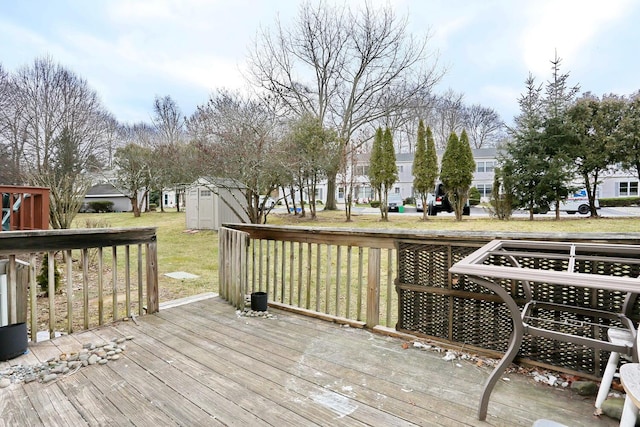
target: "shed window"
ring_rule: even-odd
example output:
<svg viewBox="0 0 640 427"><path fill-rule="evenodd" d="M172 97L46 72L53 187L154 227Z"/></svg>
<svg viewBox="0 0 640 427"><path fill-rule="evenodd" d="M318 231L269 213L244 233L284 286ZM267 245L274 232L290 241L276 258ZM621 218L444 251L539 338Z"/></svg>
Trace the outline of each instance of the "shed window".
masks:
<svg viewBox="0 0 640 427"><path fill-rule="evenodd" d="M210 197L211 195L211 190L200 190L200 196L203 197Z"/></svg>

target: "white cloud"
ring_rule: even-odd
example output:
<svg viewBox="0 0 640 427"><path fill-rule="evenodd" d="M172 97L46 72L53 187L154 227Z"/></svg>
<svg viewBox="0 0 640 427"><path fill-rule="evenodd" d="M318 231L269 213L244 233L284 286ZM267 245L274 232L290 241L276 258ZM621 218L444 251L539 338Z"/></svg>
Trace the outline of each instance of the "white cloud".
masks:
<svg viewBox="0 0 640 427"><path fill-rule="evenodd" d="M522 57L526 66L535 76L548 75L550 71L550 61L557 51L559 57L565 60L564 65L569 65L578 61L582 51L589 43L593 42L596 36L610 26L618 19L624 16L626 11L633 5L631 0L612 0L608 1L594 0L546 0L531 2L524 12L528 20L523 29L520 39L522 50Z"/></svg>

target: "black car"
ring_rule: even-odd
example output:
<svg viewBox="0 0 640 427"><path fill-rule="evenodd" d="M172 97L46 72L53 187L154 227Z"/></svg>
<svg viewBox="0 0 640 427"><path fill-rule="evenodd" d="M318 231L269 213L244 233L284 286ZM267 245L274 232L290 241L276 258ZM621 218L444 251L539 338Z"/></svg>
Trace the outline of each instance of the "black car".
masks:
<svg viewBox="0 0 640 427"><path fill-rule="evenodd" d="M434 197L429 200L427 210L427 214L431 216L436 216L438 212L444 211L449 213L454 211L453 207L448 199L443 183L437 183L434 192ZM470 207L468 199L467 202L463 209L463 215L470 215Z"/></svg>

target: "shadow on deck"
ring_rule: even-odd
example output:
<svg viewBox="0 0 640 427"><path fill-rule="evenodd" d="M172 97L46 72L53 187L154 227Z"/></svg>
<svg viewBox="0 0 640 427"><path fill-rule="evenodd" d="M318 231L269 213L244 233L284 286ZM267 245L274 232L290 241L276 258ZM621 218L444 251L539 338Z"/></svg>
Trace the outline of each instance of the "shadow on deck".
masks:
<svg viewBox="0 0 640 427"><path fill-rule="evenodd" d="M66 352L79 351L83 343L104 341L133 334L122 359L100 366L90 366L50 383L14 384L0 391L0 420L9 425L185 425L189 426L208 425L341 426L462 425L531 426L537 418L547 418L573 426L616 426L614 419L592 417L594 398L583 398L566 389L551 388L517 374L508 375L509 381L500 381L492 395L487 422L477 421L476 414L481 388L491 369L465 361L444 361L441 353L402 347L402 340L275 310L273 319L240 317L231 305L216 297L160 311L156 314L139 318L138 323L122 322L32 345L28 354L11 361L10 365L37 363ZM0 363L1 370L9 363Z"/></svg>

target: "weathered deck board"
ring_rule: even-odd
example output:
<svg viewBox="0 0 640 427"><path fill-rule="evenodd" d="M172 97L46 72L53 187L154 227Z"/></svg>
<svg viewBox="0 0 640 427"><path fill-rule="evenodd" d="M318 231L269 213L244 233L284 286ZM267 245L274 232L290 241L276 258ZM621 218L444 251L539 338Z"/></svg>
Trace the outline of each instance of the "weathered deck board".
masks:
<svg viewBox="0 0 640 427"><path fill-rule="evenodd" d="M354 403L365 406L373 401L383 411L392 413L395 418L401 417L408 421L422 425L432 425L439 413L434 411L429 413L427 418L416 419L416 402L404 397L406 393L401 391L398 386L381 381L374 375L365 375L348 370L337 364L316 357L315 352L324 352L325 340L321 337L312 337L305 335L286 336L278 335L273 336L273 341L279 342L279 349L276 355L267 349L273 345L272 341L266 338L270 323L279 321L251 318L243 322L233 322L240 328L222 324L220 328L207 329L198 321L188 325L185 318L175 313L166 313L164 318L178 324L183 324L185 328L202 331L204 337L228 348L233 347L238 351L242 352L245 357L263 360L274 368L285 371L285 378L298 377L318 387L326 394L329 389L338 394L334 398L338 400L349 398ZM351 331L330 326L328 333L335 334L331 339L341 339L344 345L349 345L349 336ZM460 425L455 419L445 419L441 418L434 424L441 425ZM385 414L379 414L375 420L362 421L370 423L377 421L381 425ZM256 335L246 332L258 326L265 327ZM211 322L205 318L209 316L218 317L213 313L207 313L203 318L205 322ZM454 403L453 408L448 407L444 411L453 413L456 409ZM371 388L372 381L377 383L380 387ZM293 343L299 343L301 347L295 348ZM381 395L385 396L384 401L379 400ZM297 330L289 332L294 335ZM353 331L358 334L363 331ZM362 386L362 381L368 386ZM316 344L321 348L315 349Z"/></svg>
<svg viewBox="0 0 640 427"><path fill-rule="evenodd" d="M530 426L538 418L554 419L571 426L615 426L615 420L593 417L593 398L581 399L568 390L555 389L535 383L529 378L513 374L508 375L510 381L500 382L492 395L487 423L476 420L477 405L482 385L491 370L465 361L447 362L442 359L443 354L402 347L402 340L380 336L369 332L282 312L275 312L277 319L239 317L232 306L215 298L162 310L156 315L139 317L138 324L124 322L32 345L30 353L13 360L11 364L43 361L62 352L78 351L83 343L103 341L133 334L122 359L103 366L89 366L49 384L36 383L15 385L0 390L0 425L201 425L346 426L461 425ZM10 364L2 362L0 370Z"/></svg>

